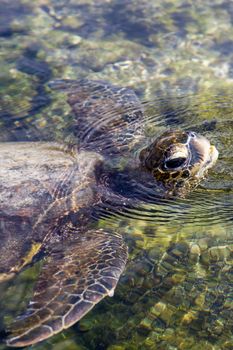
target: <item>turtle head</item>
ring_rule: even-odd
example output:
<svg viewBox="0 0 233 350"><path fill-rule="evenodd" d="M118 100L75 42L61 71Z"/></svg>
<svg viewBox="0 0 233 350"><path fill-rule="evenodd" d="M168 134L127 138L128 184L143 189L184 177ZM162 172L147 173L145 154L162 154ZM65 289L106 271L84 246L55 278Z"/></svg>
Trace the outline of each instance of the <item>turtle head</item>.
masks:
<svg viewBox="0 0 233 350"><path fill-rule="evenodd" d="M218 151L205 137L190 131L189 132L176 130L174 131L168 131L164 133L159 137L149 146L140 152L140 159L142 166L152 173L157 180L163 183L169 194L174 195L179 195L183 196L190 190L198 184L205 175L208 169L212 167L218 158Z"/></svg>

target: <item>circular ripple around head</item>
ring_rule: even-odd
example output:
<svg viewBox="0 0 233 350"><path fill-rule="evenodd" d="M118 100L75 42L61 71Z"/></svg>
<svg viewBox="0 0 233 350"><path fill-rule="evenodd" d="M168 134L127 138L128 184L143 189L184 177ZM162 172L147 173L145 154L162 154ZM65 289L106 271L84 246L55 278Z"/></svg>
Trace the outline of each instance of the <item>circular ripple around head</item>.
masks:
<svg viewBox="0 0 233 350"><path fill-rule="evenodd" d="M170 201L168 200L160 200L160 204L143 205L137 208L128 208L121 212L119 211L112 216L115 211L114 206L109 206L107 212L104 208L99 212L100 216L112 223L118 218L127 218L150 223L156 225L181 224L194 224L197 226L206 226L223 223L231 225L233 220L233 196L227 198L207 198L206 194L194 193L193 196L194 198Z"/></svg>
<svg viewBox="0 0 233 350"><path fill-rule="evenodd" d="M143 103L145 114L144 122L145 142L149 143L155 137L160 133L167 129L172 128L196 131L206 136L212 144L216 145L219 152L219 158L214 168L210 170L206 180L192 193L183 199L178 198L166 199L158 198L153 191L151 186L138 186L139 195L141 195L142 203L134 208L126 208L123 210L118 210L116 216L110 216L116 209L114 205L110 206L107 211L102 207L100 215L108 221L112 223L122 217L147 222L153 225L179 224L184 225L192 224L205 227L219 224L232 225L233 217L233 146L232 142L233 136L233 106L231 94L223 93L219 94L208 92L208 94L195 94L165 97L161 96L151 101L147 101Z"/></svg>

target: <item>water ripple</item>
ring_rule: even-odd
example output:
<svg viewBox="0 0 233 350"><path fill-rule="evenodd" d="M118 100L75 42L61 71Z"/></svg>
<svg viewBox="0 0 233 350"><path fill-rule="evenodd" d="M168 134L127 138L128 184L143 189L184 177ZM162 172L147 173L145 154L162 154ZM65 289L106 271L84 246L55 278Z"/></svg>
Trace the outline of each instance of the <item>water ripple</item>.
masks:
<svg viewBox="0 0 233 350"><path fill-rule="evenodd" d="M230 94L226 94L216 95L209 92L207 96L197 94L171 97L161 97L157 98L152 101L143 101L143 107L145 111L145 116L142 125L143 130L146 136L141 144L142 147L143 142L150 143L154 136L168 128L177 128L199 132L207 136L212 143L216 145L220 153L219 159L216 166L210 172L206 180L192 193L186 199L163 199L155 193L150 183L147 187L138 184L137 189L137 194L141 194L142 202L134 207L127 207L123 210L119 210L112 205L108 206L107 213L104 207L100 209L99 215L111 223L121 218L126 218L158 226L171 224L192 225L206 227L218 224L232 225L233 215L233 172L232 168L233 162L233 147L232 143L233 135L233 104ZM115 117L113 112L112 119ZM137 156L136 150L134 155Z"/></svg>

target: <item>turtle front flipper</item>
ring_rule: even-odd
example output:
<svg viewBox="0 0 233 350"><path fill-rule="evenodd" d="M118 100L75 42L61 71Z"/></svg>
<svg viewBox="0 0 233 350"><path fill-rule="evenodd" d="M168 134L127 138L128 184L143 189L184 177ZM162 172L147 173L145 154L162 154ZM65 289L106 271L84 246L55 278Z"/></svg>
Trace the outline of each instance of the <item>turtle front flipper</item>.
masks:
<svg viewBox="0 0 233 350"><path fill-rule="evenodd" d="M125 266L127 258L127 248L121 236L115 233L108 232L101 230L90 230L79 235L77 239L55 245L43 267L34 291L33 300L29 303L27 311L16 319L9 329L10 335L6 341L8 346L12 346L19 347L33 344L49 337L69 327L82 318L96 304L107 295L112 296L120 276Z"/></svg>
<svg viewBox="0 0 233 350"><path fill-rule="evenodd" d="M94 150L108 155L113 154L124 154L129 151L136 141L141 135L143 131L145 119L142 105L139 100L134 91L128 88L122 88L104 81L96 81L85 79L81 80L57 80L50 82L50 87L54 89L64 91L68 97L67 101L71 107L76 118L74 127L76 136L81 147L85 149Z"/></svg>

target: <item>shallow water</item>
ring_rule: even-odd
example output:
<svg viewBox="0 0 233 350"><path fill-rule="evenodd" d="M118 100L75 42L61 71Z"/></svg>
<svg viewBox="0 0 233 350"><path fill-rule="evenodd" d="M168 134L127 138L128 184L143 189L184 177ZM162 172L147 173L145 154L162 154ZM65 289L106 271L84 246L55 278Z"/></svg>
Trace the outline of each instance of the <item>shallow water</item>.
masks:
<svg viewBox="0 0 233 350"><path fill-rule="evenodd" d="M232 271L233 253L233 170L233 144L232 60L233 52L233 7L231 2L222 0L198 1L179 0L175 1L124 0L40 0L34 3L27 0L18 1L1 0L0 23L0 141L55 141L76 142L73 130L73 118L64 93L51 90L48 84L51 80L65 78L77 79L84 78L106 80L117 85L134 89L143 104L145 140L149 145L151 138L169 128L176 128L196 131L206 136L219 150L219 159L204 181L186 198L157 200L153 203L112 215L103 208L99 213L97 225L101 227L115 229L124 234L129 249L130 259L113 298L106 298L76 325L56 336L32 348L37 349L95 349L99 350L164 349L200 350L211 349L232 349L233 289ZM0 305L1 329L26 306L41 266L41 261L19 275L16 280L0 285L1 295ZM115 117L114 112L104 116L100 122ZM7 348L2 344L0 349Z"/></svg>

